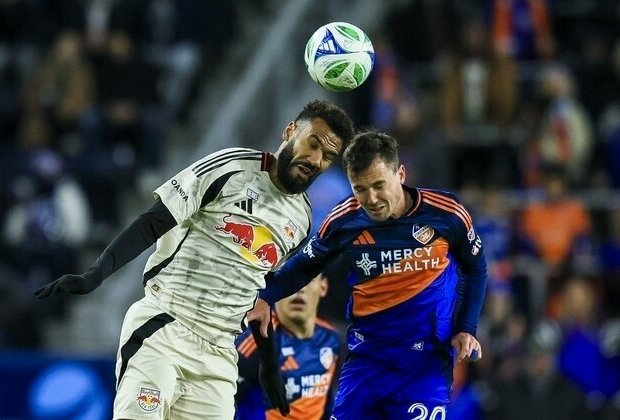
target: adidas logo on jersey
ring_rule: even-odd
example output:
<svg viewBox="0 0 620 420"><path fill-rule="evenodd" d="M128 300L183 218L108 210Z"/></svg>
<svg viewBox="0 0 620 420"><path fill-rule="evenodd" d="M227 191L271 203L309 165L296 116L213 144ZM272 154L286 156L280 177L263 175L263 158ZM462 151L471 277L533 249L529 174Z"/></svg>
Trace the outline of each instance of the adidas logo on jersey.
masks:
<svg viewBox="0 0 620 420"><path fill-rule="evenodd" d="M364 230L353 242L353 245L374 245L376 242L373 237L368 230Z"/></svg>
<svg viewBox="0 0 620 420"><path fill-rule="evenodd" d="M253 200L251 199L246 199L248 200L243 200L239 202L233 204L244 211L249 212L247 213L252 214L252 204Z"/></svg>

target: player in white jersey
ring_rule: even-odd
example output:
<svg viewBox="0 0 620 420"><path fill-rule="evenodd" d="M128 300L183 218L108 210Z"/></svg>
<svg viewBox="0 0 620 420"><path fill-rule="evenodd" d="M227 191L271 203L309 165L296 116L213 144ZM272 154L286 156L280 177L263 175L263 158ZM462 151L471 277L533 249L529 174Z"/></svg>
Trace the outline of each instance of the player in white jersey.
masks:
<svg viewBox="0 0 620 420"><path fill-rule="evenodd" d="M304 241L310 230L310 204L305 191L315 178L329 167L353 133L352 121L342 109L326 101L316 100L307 104L295 119L284 128L282 144L274 154L243 148L225 149L205 157L174 176L155 191L155 204L115 238L92 266L83 275L67 274L35 291L36 297L43 298L59 293L86 294L98 287L105 278L156 242L158 247L148 260L144 273L145 297L130 307L123 323L117 360L117 390L114 406L114 419L198 419L233 419L237 373L237 353L233 344L246 312L253 307L258 291L265 287L264 276ZM273 404L285 414L288 409L279 371L268 359L262 366L261 382ZM274 346L273 341L258 337L259 354L271 355L260 348Z"/></svg>

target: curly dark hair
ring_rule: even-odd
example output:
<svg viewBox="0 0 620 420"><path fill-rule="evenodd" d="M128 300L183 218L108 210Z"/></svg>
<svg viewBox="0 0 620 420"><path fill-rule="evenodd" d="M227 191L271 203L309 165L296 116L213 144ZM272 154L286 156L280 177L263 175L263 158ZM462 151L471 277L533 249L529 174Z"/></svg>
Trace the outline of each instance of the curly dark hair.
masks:
<svg viewBox="0 0 620 420"><path fill-rule="evenodd" d="M343 154L342 162L345 173L359 173L369 168L374 159L378 157L384 161L387 166L392 166L394 170L399 166L398 142L392 137L375 129L367 129L357 133L346 148Z"/></svg>
<svg viewBox="0 0 620 420"><path fill-rule="evenodd" d="M343 148L349 143L354 134L353 122L345 111L338 106L330 102L323 100L313 100L305 105L302 110L295 119L295 123L300 120L309 121L315 118L319 118L325 121L330 128L343 142Z"/></svg>

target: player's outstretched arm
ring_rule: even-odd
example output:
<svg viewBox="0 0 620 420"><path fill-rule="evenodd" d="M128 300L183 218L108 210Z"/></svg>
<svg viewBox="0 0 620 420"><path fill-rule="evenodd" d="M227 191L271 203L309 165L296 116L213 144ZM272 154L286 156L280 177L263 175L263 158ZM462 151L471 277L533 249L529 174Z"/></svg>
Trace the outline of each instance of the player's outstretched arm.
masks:
<svg viewBox="0 0 620 420"><path fill-rule="evenodd" d="M97 288L104 280L121 267L135 258L157 241L157 239L177 224L171 213L161 201L158 201L146 212L141 215L128 227L115 238L86 272L82 274L67 274L37 289L33 293L37 298L42 299L59 293L78 294L86 294Z"/></svg>

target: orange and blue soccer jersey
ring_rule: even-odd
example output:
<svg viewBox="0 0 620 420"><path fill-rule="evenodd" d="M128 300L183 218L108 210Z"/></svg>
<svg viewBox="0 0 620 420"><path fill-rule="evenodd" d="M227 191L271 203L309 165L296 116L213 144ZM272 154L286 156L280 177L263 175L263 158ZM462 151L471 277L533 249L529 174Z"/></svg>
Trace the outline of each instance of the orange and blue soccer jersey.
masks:
<svg viewBox="0 0 620 420"><path fill-rule="evenodd" d="M347 378L341 375L340 387L357 389L351 399L372 399L353 383L359 376L373 382L382 381L402 382L398 388L422 401L447 402L449 397L453 351L449 340L458 332L465 332L475 335L486 288L486 268L480 237L476 234L470 215L450 192L404 187L411 195L415 204L407 213L399 218L378 222L371 220L353 195L337 205L324 221L318 232L303 249L287 261L268 281L267 289L260 292L260 298L272 303L299 290L331 260L339 255L347 260L350 269L349 282L352 291L348 307L348 315L351 322L347 335L348 348L353 360L367 360L369 365L349 366L350 371L356 373ZM419 371L418 386L406 388L416 380L408 377ZM372 379L372 369L384 370ZM394 372L393 379L383 376L387 371ZM421 366L433 367L430 372L424 371ZM388 388L390 384L385 383L378 392ZM367 372L366 366L375 366Z"/></svg>
<svg viewBox="0 0 620 420"><path fill-rule="evenodd" d="M317 319L313 336L307 339L300 339L294 336L284 327L275 320L274 325L282 377L284 381L287 398L290 404L291 412L285 419L311 420L323 418L324 413L331 411L332 399L331 387L335 372L340 349L339 336L333 327L325 321ZM268 399L262 393L258 379L259 359L256 344L249 328L236 341L239 357L238 368L239 366L238 390L235 398L237 403L236 420L283 419L278 410L271 408Z"/></svg>

